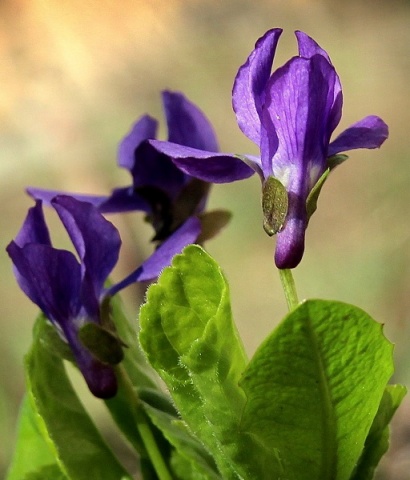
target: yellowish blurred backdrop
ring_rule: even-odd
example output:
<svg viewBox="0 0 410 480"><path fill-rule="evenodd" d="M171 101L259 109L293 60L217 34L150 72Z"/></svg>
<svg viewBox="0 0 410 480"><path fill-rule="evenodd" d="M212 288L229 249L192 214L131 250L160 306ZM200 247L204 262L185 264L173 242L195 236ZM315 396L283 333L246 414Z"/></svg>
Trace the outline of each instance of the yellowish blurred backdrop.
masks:
<svg viewBox="0 0 410 480"><path fill-rule="evenodd" d="M332 298L357 304L385 325L386 335L395 343L396 373L394 380L410 385L410 242L409 216L410 194L410 106L408 85L410 76L410 1L402 0L369 1L363 0L215 0L1 0L0 5L0 220L1 224L0 281L1 296L0 429L0 478L10 459L18 407L24 388L23 355L30 345L31 330L37 310L18 289L4 248L17 232L32 201L23 193L27 185L103 194L130 181L127 173L116 168L116 149L119 141L139 115L149 113L162 121L161 138L166 137L160 100L161 89L181 90L206 113L214 125L223 151L256 153L255 147L239 132L231 107L231 90L234 76L257 40L269 28L282 27L285 31L277 50L276 67L297 53L293 30L300 29L312 36L328 51L341 78L344 90L344 115L338 131L368 114L379 114L390 126L390 137L380 151L351 151L351 158L333 173L321 193L318 210L309 225L305 258L294 273L300 297ZM274 240L265 235L261 226L259 179L253 178L244 182L214 187L211 206L232 209L234 216L230 226L207 247L223 267L231 285L233 311L249 355L287 311L273 261ZM410 401L400 408L394 426L392 448L379 470L377 479L410 480ZM119 277L150 250L144 245L150 233L138 213L109 218L122 230L124 246L122 261L113 275ZM136 321L139 298L137 289L130 289L124 296L131 319ZM59 228L53 235L57 245L69 245Z"/></svg>

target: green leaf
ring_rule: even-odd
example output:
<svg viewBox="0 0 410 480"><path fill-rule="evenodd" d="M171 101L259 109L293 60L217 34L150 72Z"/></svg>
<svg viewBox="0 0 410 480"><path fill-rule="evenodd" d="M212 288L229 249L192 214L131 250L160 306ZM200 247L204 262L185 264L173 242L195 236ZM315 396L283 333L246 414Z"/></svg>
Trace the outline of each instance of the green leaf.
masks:
<svg viewBox="0 0 410 480"><path fill-rule="evenodd" d="M175 257L172 266L164 270L158 283L148 289L147 302L142 308L140 314L141 331L140 342L150 362L166 382L177 407L191 430L212 454L224 479L240 478L231 459L237 452L235 435L246 399L237 384L246 364L246 358L243 347L232 321L228 287L224 277L217 263L199 247L192 245L186 248L183 254Z"/></svg>
<svg viewBox="0 0 410 480"><path fill-rule="evenodd" d="M176 448L171 463L179 478L186 480L222 480L217 471L215 464L212 458L199 441L191 435L184 422L174 416L146 405L145 410L155 426L162 431L167 440Z"/></svg>
<svg viewBox="0 0 410 480"><path fill-rule="evenodd" d="M55 463L55 459L49 447L40 432L35 413L28 397L24 396L20 409L18 427L17 440L12 461L7 476L7 480L18 480L36 478L58 478L66 479L66 477ZM61 476L56 475L39 477L40 473L33 474L36 472L44 472L45 468L48 471L52 469Z"/></svg>
<svg viewBox="0 0 410 480"><path fill-rule="evenodd" d="M44 314L40 313L39 317L40 317L48 324L49 328L44 328L42 335L41 342L45 349L46 349L55 356L59 357L70 362L75 363L74 357L70 348L68 344L62 340L61 336L60 336L55 328L53 328L51 324Z"/></svg>
<svg viewBox="0 0 410 480"><path fill-rule="evenodd" d="M165 463L169 464L172 448L161 428L152 419L152 415L147 415L147 409L151 406L158 410L165 412L171 417L176 418L177 414L168 395L167 397L157 383L158 377L156 373L148 363L140 348L136 330L128 321L123 312L122 303L117 295L109 301L109 328L115 330L128 346L124 351L125 356L123 361L117 370L117 377L119 382L117 395L105 402L113 418L129 442L139 454L141 470L144 479L156 479L157 475L149 457L138 427L134 408L135 402L141 401L143 410L142 415L146 416L146 421L155 438Z"/></svg>
<svg viewBox="0 0 410 480"><path fill-rule="evenodd" d="M270 467L263 476L249 478L278 478L290 480L348 480L359 459L386 385L393 371L392 346L384 337L381 326L360 309L343 303L310 299L291 312L258 349L246 370L240 384L246 393L247 401L243 414L241 428L256 440L267 457L272 459Z"/></svg>
<svg viewBox="0 0 410 480"><path fill-rule="evenodd" d="M288 210L288 193L285 187L277 178L270 176L263 182L262 195L263 227L266 233L271 236L281 231L285 222Z"/></svg>
<svg viewBox="0 0 410 480"><path fill-rule="evenodd" d="M129 479L131 478L108 448L76 395L68 378L61 358L54 355L42 344L42 337L47 334L46 330L52 327L40 317L35 324L33 345L25 360L27 385L28 393L41 435L51 451L54 461L69 479L76 480L102 479L107 480Z"/></svg>
<svg viewBox="0 0 410 480"><path fill-rule="evenodd" d="M228 287L219 266L198 246L190 246L175 258L171 267L165 269L158 283L149 289L146 304L142 307L140 341L151 363L167 384L176 405L189 429L205 446L212 455L223 479L349 480L362 452L388 380L393 371L392 346L384 337L381 326L360 309L343 303L317 300L307 301L292 311L260 347L248 365L231 318ZM190 469L185 458L179 458L174 462L185 476Z"/></svg>
<svg viewBox="0 0 410 480"><path fill-rule="evenodd" d="M163 392L155 389L143 388L139 388L138 393L139 399L147 405L170 415L176 418L178 417L178 413L169 396L164 394Z"/></svg>
<svg viewBox="0 0 410 480"><path fill-rule="evenodd" d="M106 405L115 421L131 445L139 453L141 470L144 479L157 479L156 473L147 452L135 418L134 403L137 397L143 402L143 407L147 404L176 416L176 412L169 397L165 395L158 383L159 378L156 372L148 363L140 347L137 334L136 327L130 324L123 311L122 303L118 295L110 299L110 322L121 339L125 341L127 347L124 351L124 359L118 369L124 369L130 383L123 378L123 374L118 375L119 384L117 395L111 399L105 400ZM146 421L158 444L165 462L169 463L171 446L144 411Z"/></svg>
<svg viewBox="0 0 410 480"><path fill-rule="evenodd" d="M374 472L381 458L387 452L389 445L389 424L395 412L406 394L406 388L401 385L389 385L385 390L376 416L373 422L368 436L366 439L365 446L358 465L350 480L369 480L373 479Z"/></svg>

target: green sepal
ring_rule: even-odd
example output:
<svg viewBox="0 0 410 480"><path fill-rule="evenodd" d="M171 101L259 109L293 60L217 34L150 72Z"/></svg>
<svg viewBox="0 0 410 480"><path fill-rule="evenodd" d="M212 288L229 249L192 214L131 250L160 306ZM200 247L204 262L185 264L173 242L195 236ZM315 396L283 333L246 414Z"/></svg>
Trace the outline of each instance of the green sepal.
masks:
<svg viewBox="0 0 410 480"><path fill-rule="evenodd" d="M280 232L284 225L288 210L288 193L285 187L277 178L270 176L264 181L262 189L262 200L263 222L263 227L266 233L270 236L275 235L276 233Z"/></svg>
<svg viewBox="0 0 410 480"><path fill-rule="evenodd" d="M198 217L201 223L201 232L196 242L198 244L202 244L206 241L216 236L229 222L232 216L232 214L229 210L219 209L202 213Z"/></svg>
<svg viewBox="0 0 410 480"><path fill-rule="evenodd" d="M337 166L341 164L347 160L349 158L348 155L342 154L336 154L327 158L328 169L332 170Z"/></svg>
<svg viewBox="0 0 410 480"><path fill-rule="evenodd" d="M171 227L171 231L175 230L198 210L198 207L210 190L211 184L200 179L192 178L181 191L173 202L172 213L173 221Z"/></svg>
<svg viewBox="0 0 410 480"><path fill-rule="evenodd" d="M108 296L103 299L100 308L100 317L101 325L93 322L88 322L81 326L78 332L78 337L86 349L97 359L101 362L108 365L115 365L121 362L124 357L124 353L123 348L128 347L127 343L122 340L117 332L117 327L113 317L113 304L115 301L112 297Z"/></svg>
<svg viewBox="0 0 410 480"><path fill-rule="evenodd" d="M96 358L103 363L109 365L115 365L121 362L124 357L123 348L125 345L115 334L98 324L91 322L87 322L78 330L78 337L86 349Z"/></svg>
<svg viewBox="0 0 410 480"><path fill-rule="evenodd" d="M181 225L190 217L196 213L201 203L206 196L211 186L208 182L193 178L184 187L174 200L160 188L153 186L146 186L137 188L136 191L151 207L151 212L145 217L146 221L152 225L156 233L152 240L156 242L161 242L165 240Z"/></svg>
<svg viewBox="0 0 410 480"><path fill-rule="evenodd" d="M324 184L331 170L345 161L350 157L344 154L337 154L327 158L327 163L328 167L321 176L316 183L312 189L309 194L306 203L307 213L308 221L317 208L317 203L319 195Z"/></svg>
<svg viewBox="0 0 410 480"><path fill-rule="evenodd" d="M329 167L322 175L316 183L310 192L307 198L306 203L307 217L308 221L317 208L317 203L319 195L324 184L330 172Z"/></svg>

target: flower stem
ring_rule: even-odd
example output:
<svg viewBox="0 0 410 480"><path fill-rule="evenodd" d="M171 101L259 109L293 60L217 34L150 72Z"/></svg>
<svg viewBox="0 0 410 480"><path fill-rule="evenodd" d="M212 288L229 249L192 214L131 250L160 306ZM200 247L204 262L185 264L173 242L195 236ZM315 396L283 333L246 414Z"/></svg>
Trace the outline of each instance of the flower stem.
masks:
<svg viewBox="0 0 410 480"><path fill-rule="evenodd" d="M122 365L119 365L116 370L120 386L122 389L127 399L136 425L140 436L144 444L148 456L158 476L159 480L172 480L172 477L162 456L148 421L147 415L143 409L142 405L126 371Z"/></svg>
<svg viewBox="0 0 410 480"><path fill-rule="evenodd" d="M291 311L298 306L299 302L296 290L296 288L291 269L279 269L279 272L282 285L287 303L289 311Z"/></svg>

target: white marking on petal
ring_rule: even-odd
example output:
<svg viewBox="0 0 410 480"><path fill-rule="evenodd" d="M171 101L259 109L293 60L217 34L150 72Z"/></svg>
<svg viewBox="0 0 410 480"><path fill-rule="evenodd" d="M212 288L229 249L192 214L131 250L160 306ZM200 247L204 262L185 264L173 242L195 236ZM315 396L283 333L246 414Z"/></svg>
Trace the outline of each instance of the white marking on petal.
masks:
<svg viewBox="0 0 410 480"><path fill-rule="evenodd" d="M309 191L314 187L323 172L322 173L321 169L319 165L314 165L310 164L311 166L310 165L308 169L309 175Z"/></svg>
<svg viewBox="0 0 410 480"><path fill-rule="evenodd" d="M287 165L289 166L278 167L274 167L273 170L273 176L279 180L283 185L286 189L288 187L291 176L292 170L293 170L292 165Z"/></svg>

